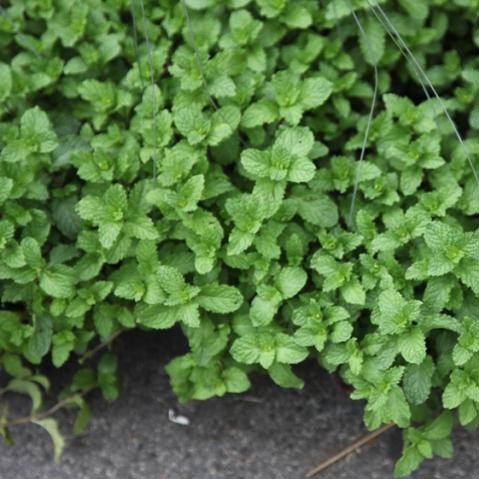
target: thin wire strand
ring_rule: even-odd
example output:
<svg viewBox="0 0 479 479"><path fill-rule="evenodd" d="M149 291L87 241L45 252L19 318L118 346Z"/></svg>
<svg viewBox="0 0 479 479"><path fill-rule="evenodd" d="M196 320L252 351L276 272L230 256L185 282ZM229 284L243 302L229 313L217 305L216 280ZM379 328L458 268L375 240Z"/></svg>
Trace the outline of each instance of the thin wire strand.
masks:
<svg viewBox="0 0 479 479"><path fill-rule="evenodd" d="M359 188L360 174L360 170L365 154L369 132L372 122L375 106L377 101L379 77L377 65L374 65L375 84L374 88L373 99L364 138L359 161L356 169L353 194L348 217L348 222L354 227L354 212ZM372 47L368 37L360 20L353 8L349 0L344 0L348 3L348 7L357 25L361 35L364 37L366 44L366 48L371 51ZM420 73L414 64L412 64L413 71L421 85L427 99L431 100L426 84L422 81ZM401 54L407 58L407 54L403 49L400 43L392 36L393 41L399 50ZM388 26L381 18L376 15L377 20L390 35ZM434 111L436 105L432 104ZM336 9L335 4L332 8Z"/></svg>
<svg viewBox="0 0 479 479"><path fill-rule="evenodd" d="M428 91L427 86L424 82L421 75L420 71L417 69L416 65L409 60L407 52L403 48L399 42L394 36L390 30L388 26L381 17L377 15L377 14L373 9L373 12L379 22L383 27L390 37L400 52L406 59L409 63L412 68L414 74L416 75L417 79L421 86L426 97L428 101L432 100L432 99ZM434 110L436 105L432 104Z"/></svg>
<svg viewBox="0 0 479 479"><path fill-rule="evenodd" d="M367 0L367 2L371 7L373 12L378 19L381 15L388 27L387 32L390 36L392 38L396 37L398 41L404 49L407 55L406 59L413 63L427 85L438 102L453 130L456 137L460 144L464 154L469 164L476 182L479 187L479 176L473 162L466 144L463 139L443 100L442 99L435 88L430 79L404 40L380 5L375 2L371 4L371 0Z"/></svg>
<svg viewBox="0 0 479 479"><path fill-rule="evenodd" d="M186 4L185 0L181 0L181 2L184 12L188 31L191 38L191 44L196 65L201 78L204 90L207 94L208 100L213 108L223 120L228 124L228 122L223 115L224 113L215 101L210 91L208 83L203 68L201 61L200 54L195 42L195 38L196 36L191 18L188 7ZM243 146L247 146L246 143L238 133L238 140Z"/></svg>
<svg viewBox="0 0 479 479"><path fill-rule="evenodd" d="M379 86L379 75L377 65L373 64L374 74L374 87L373 96L367 122L359 159L356 167L353 193L348 217L350 225L354 225L354 214L358 193L361 167L364 161L370 130L373 120L374 113L377 101ZM368 37L359 18L355 12L351 7L348 0L349 7L354 20L361 34L365 40L366 47L371 53L372 47Z"/></svg>
<svg viewBox="0 0 479 479"><path fill-rule="evenodd" d="M199 72L204 89L213 108L217 111L219 111L219 108L210 92L207 80L206 79L201 62L199 51L196 45L195 40L196 35L195 34L188 7L187 6L185 0L181 0L182 8L183 6L187 26L191 39L192 47L196 65Z"/></svg>
<svg viewBox="0 0 479 479"><path fill-rule="evenodd" d="M158 102L155 87L153 53L153 49L149 37L146 25L146 20L145 9L143 0L139 0L142 19L143 32L147 47L147 55L150 71L150 80L152 88L153 100L153 126L154 148L152 159L152 172L153 180L156 181L156 167L158 156L157 157L158 149L158 139L157 135L158 131L158 122L157 118ZM136 28L136 21L135 26Z"/></svg>
<svg viewBox="0 0 479 479"><path fill-rule="evenodd" d="M137 26L137 22L135 9L133 5L134 0L130 1L130 8L132 16L133 35L135 52L138 67L140 82L143 91L145 88L145 84L142 73L141 68L140 62L139 47L138 35Z"/></svg>
<svg viewBox="0 0 479 479"><path fill-rule="evenodd" d="M421 73L417 68L415 64L407 57L409 57L407 53L403 48L401 44L390 30L388 25L377 13L373 11L376 17L376 18L383 27L390 37L400 52L409 64L412 69L413 74L415 75L417 80L421 86L427 100L430 104L434 114L434 120L437 130L439 127L437 117L440 113L437 110L435 102L429 93L428 88L425 82L423 81Z"/></svg>

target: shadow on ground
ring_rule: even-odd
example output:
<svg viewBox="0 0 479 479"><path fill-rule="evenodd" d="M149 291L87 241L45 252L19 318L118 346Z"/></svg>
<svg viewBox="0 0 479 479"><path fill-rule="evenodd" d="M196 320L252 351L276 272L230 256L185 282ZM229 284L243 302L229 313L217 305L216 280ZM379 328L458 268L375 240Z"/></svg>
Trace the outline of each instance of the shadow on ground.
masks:
<svg viewBox="0 0 479 479"><path fill-rule="evenodd" d="M49 439L43 431L31 425L18 427L13 433L18 445L13 447L0 446L0 479L301 479L309 469L366 433L361 420L362 404L350 400L334 380L311 362L297 371L307 381L304 390L281 390L265 378L256 378L252 390L245 396L233 396L179 406L171 392L163 366L171 356L181 351L177 336L166 334L136 333L118 339L114 349L120 353L123 382L122 398L111 404L106 404L97 393L92 396L90 402L94 418L86 434L80 437L67 437L67 446L60 465L53 464ZM392 469L401 447L400 433L391 430L375 442L319 475L320 479L392 479ZM479 459L475 451L479 434L461 431L456 434L456 455L451 461L431 460L415 475L413 479L455 479L476 477ZM168 418L169 407L190 418L190 426L175 425ZM73 418L65 416L62 428L67 432Z"/></svg>

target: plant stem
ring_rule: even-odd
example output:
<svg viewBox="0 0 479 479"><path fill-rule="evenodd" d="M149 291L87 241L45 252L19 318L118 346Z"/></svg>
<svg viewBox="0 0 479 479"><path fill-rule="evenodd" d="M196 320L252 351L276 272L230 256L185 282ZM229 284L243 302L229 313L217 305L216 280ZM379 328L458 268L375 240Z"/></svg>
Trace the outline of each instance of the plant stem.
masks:
<svg viewBox="0 0 479 479"><path fill-rule="evenodd" d="M52 415L56 412L64 407L69 403L77 396L83 397L93 390L95 388L90 388L80 392L76 393L69 396L61 400L45 411L40 412L37 414L30 414L32 415L17 418L10 421L5 424L5 427L8 428L19 425L29 423L36 420L40 420L48 417Z"/></svg>
<svg viewBox="0 0 479 479"><path fill-rule="evenodd" d="M125 330L118 330L103 342L99 344L95 347L93 349L89 350L79 359L79 363L82 364L103 349L111 344L116 338L122 334Z"/></svg>
<svg viewBox="0 0 479 479"><path fill-rule="evenodd" d="M310 470L305 476L306 478L310 478L318 474L324 470L343 459L364 445L371 442L376 439L383 434L394 427L394 424L386 424L386 425L364 436L349 446L333 456L324 461L316 467Z"/></svg>

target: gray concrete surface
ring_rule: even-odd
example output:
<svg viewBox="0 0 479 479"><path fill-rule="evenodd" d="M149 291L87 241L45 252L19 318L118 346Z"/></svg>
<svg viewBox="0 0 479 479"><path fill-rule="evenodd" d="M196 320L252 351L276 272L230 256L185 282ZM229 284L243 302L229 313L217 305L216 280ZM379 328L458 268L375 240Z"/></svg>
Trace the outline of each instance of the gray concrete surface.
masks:
<svg viewBox="0 0 479 479"><path fill-rule="evenodd" d="M334 380L313 364L300 368L299 373L307 381L304 390L282 390L264 378L255 378L253 390L245 396L233 396L179 406L173 396L162 368L168 358L180 350L182 346L171 346L178 339L172 335L140 334L119 338L115 349L120 352L123 381L122 398L111 404L106 404L97 393L90 400L94 418L87 433L80 437L68 436L68 430L73 418L63 414L63 429L67 435L67 446L60 465L53 464L49 439L43 431L31 425L19 427L13 432L18 446L10 447L0 445L0 479L300 479L312 467L350 443L365 432L361 419L362 404L350 400ZM387 479L392 477L392 468L401 446L400 433L391 431L320 475L320 479ZM456 454L451 461L434 460L427 463L413 478L418 479L473 479L479 477L478 433L460 431L455 434ZM172 423L168 418L168 410L172 406L192 421L187 427ZM14 408L21 409L21 401L15 401Z"/></svg>

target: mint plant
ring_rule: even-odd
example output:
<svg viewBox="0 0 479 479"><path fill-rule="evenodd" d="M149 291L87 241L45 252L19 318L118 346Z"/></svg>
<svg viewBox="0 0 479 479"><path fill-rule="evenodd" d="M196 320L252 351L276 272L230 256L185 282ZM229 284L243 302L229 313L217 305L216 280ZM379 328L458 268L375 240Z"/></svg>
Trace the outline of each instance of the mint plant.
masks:
<svg viewBox="0 0 479 479"><path fill-rule="evenodd" d="M479 197L477 175L479 147L479 37L475 22L477 0L432 1L192 0L99 0L67 1L21 0L0 7L0 366L6 378L1 390L0 433L10 443L15 424L33 422L52 435L57 460L65 444L57 424L42 404L51 384L42 366L79 365L70 384L59 396L57 405L77 408L75 432L82 432L89 422L88 392L98 388L109 402L119 396L118 358L108 349L123 331L181 328L191 349L165 366L175 392L182 401L245 392L250 386L249 373L262 371L281 387L303 387L294 366L311 357L331 373L336 372L353 388L351 398L365 400L365 425L373 430L391 422L404 430L404 451L396 466L396 476L406 476L432 456L448 457L452 454L451 431L456 424L474 428L479 422L479 317ZM32 413L26 418L12 418L3 399L15 391L32 399ZM455 118L462 134L460 142L442 108ZM416 56L409 63L403 40Z"/></svg>

